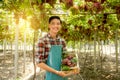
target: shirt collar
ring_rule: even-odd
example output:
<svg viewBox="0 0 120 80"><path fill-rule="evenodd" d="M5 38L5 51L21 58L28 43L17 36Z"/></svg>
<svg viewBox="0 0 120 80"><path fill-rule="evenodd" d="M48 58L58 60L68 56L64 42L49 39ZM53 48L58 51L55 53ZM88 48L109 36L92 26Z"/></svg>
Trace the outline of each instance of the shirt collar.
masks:
<svg viewBox="0 0 120 80"><path fill-rule="evenodd" d="M50 34L49 32L47 35L50 39L53 39ZM59 40L60 38L60 36L58 34L56 37L56 40Z"/></svg>

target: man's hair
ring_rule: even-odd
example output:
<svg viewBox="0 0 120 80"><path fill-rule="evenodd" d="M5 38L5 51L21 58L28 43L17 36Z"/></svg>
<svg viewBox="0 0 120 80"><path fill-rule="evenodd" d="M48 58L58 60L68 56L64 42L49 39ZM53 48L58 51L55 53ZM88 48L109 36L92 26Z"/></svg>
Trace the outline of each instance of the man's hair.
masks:
<svg viewBox="0 0 120 80"><path fill-rule="evenodd" d="M51 16L49 19L49 24L53 19L57 19L61 21L59 22L62 23L62 22L59 16Z"/></svg>

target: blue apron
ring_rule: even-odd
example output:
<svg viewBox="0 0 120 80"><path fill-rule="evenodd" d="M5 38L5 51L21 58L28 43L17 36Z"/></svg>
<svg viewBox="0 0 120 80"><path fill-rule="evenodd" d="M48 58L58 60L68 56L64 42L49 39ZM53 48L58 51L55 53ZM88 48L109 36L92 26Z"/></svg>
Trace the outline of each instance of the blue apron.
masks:
<svg viewBox="0 0 120 80"><path fill-rule="evenodd" d="M60 71L61 69L61 65L62 51L62 45L52 45L51 47L47 61L47 65L55 69L56 70ZM67 80L67 78L64 78L60 76L53 73L47 71L46 74L46 79L44 80Z"/></svg>

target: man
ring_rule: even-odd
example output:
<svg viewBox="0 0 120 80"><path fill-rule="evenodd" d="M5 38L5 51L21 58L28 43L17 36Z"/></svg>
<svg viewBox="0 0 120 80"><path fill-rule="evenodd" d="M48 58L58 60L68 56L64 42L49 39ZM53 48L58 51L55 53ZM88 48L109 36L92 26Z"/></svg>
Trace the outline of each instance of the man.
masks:
<svg viewBox="0 0 120 80"><path fill-rule="evenodd" d="M46 74L46 79L44 80L64 80L68 79L64 77L66 77L73 74L74 73L69 73L67 74L62 71L60 71L61 61L62 52L66 50L66 47L65 40L58 35L59 30L60 32L62 22L60 18L61 17L55 16L51 16L49 19L49 24L48 26L49 30L48 34L43 37L39 39L38 43L37 48L36 58L37 66L47 71Z"/></svg>

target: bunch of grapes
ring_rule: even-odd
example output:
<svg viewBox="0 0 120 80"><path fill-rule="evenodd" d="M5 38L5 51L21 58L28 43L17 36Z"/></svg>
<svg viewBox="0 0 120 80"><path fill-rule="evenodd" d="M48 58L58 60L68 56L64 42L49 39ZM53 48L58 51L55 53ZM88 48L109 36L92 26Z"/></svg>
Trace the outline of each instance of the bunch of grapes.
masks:
<svg viewBox="0 0 120 80"><path fill-rule="evenodd" d="M76 54L73 54L65 53L62 58L62 65L61 69L64 71L68 71L72 69L73 66L74 68L77 64L77 59L75 55Z"/></svg>
<svg viewBox="0 0 120 80"><path fill-rule="evenodd" d="M67 57L62 60L62 64L67 66L72 67L76 66L76 61L75 56L69 55Z"/></svg>

